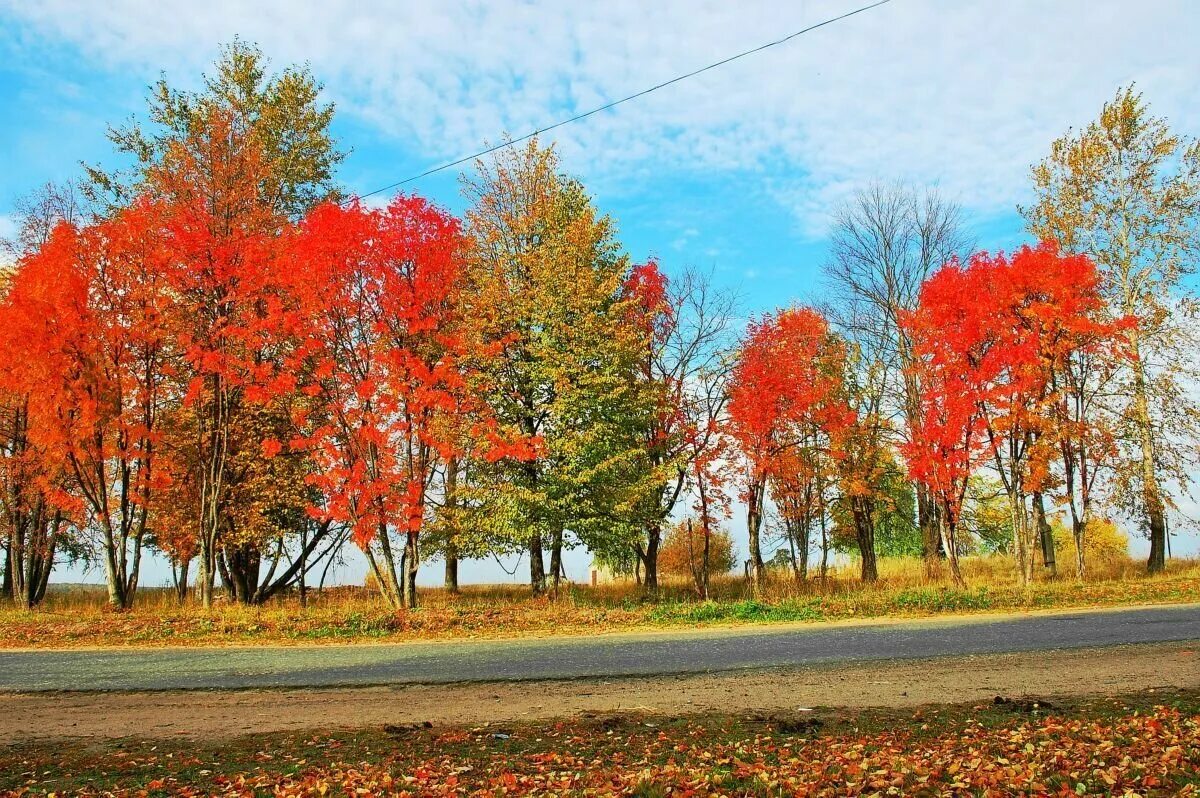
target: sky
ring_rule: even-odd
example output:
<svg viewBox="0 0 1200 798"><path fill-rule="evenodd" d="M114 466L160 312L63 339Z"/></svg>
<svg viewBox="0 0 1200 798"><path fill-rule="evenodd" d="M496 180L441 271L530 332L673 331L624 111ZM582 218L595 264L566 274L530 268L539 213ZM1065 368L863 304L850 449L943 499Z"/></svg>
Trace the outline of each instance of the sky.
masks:
<svg viewBox="0 0 1200 798"><path fill-rule="evenodd" d="M1029 166L1047 154L1051 140L1091 120L1119 86L1135 82L1155 111L1184 135L1200 134L1200 6L1192 2L1096 0L981 2L895 1L547 134L569 172L584 180L599 206L617 220L622 241L634 259L656 256L668 272L689 266L711 269L717 282L739 290L747 314L822 296L830 213L857 189L875 180L933 187L963 207L973 238L981 248L1010 250L1025 240L1017 206L1030 200ZM81 163L115 164L105 129L144 114L147 86L162 74L178 87L195 87L223 44L237 36L259 45L276 66L306 62L338 107L333 130L348 155L337 176L350 192L367 192L477 151L507 134L523 134L861 6L866 0L559 3L463 0L428 2L166 0L0 2L0 237L11 231L13 201L47 181L78 177ZM408 186L454 211L463 209L454 169ZM464 566L464 578L493 582L508 577L495 563ZM584 579L589 558L577 551L567 561L571 577ZM744 524L734 520L735 537L744 538Z"/></svg>

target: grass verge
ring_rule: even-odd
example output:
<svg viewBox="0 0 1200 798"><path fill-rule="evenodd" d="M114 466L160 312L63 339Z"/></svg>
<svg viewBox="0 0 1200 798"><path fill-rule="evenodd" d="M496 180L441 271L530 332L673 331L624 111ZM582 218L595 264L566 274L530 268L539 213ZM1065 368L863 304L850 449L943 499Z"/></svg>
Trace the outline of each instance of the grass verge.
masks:
<svg viewBox="0 0 1200 798"><path fill-rule="evenodd" d="M393 613L363 587L328 590L303 611L290 599L259 607L220 604L208 613L192 605L179 606L167 591L143 590L133 611L116 613L105 609L101 591L56 592L36 611L0 606L0 648L140 647L299 644L543 636L754 623L828 621L852 618L921 617L967 613L1123 606L1200 601L1200 564L1177 561L1166 574L1148 577L1134 570L1107 574L1083 583L1069 578L1043 580L1026 587L1015 583L1006 563L972 562L968 589L923 581L917 568L890 564L878 586L864 586L848 575L836 572L823 584L813 579L800 584L784 578L770 583L761 597L749 598L744 581L726 577L716 581L713 600L699 602L685 583L666 584L651 601L634 585L566 586L558 598L530 599L527 588L504 586L467 588L457 596L441 590L424 590L420 610Z"/></svg>

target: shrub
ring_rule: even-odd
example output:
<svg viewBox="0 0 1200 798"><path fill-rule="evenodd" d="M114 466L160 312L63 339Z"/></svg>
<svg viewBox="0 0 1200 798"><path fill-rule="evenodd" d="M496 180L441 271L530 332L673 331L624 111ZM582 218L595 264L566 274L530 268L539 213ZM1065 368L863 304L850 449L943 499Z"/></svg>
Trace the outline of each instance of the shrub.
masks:
<svg viewBox="0 0 1200 798"><path fill-rule="evenodd" d="M685 520L668 528L659 553L659 569L662 573L675 576L683 576L699 581L703 574L704 536L701 524L693 520ZM726 574L736 566L736 554L731 536L727 531L718 528L712 531L710 540L709 575Z"/></svg>
<svg viewBox="0 0 1200 798"><path fill-rule="evenodd" d="M1085 560L1088 564L1128 558L1129 537L1109 519L1092 519L1087 525L1084 538ZM1073 567L1076 555L1075 541L1071 529L1062 519L1055 517L1051 523L1056 556L1060 569L1064 567Z"/></svg>

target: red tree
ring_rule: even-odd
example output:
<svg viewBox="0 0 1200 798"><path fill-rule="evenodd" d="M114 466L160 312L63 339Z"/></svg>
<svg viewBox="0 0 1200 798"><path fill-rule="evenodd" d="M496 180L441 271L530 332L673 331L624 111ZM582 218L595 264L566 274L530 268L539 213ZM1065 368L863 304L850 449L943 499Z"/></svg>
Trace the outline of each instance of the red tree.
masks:
<svg viewBox="0 0 1200 798"><path fill-rule="evenodd" d="M831 347L829 325L822 315L808 307L779 311L751 324L732 374L729 395L730 431L747 463L743 494L747 507L751 577L756 589L761 586L764 567L759 540L767 485L790 451L799 445L804 433L812 428L831 434L848 422L845 403L837 401L844 366L835 357L837 347Z"/></svg>
<svg viewBox="0 0 1200 798"><path fill-rule="evenodd" d="M923 481L942 504L946 547L955 581L962 582L957 566L955 532L968 481L975 468L991 459L1009 496L1014 535L1014 549L1024 582L1032 578L1032 535L1026 501L1030 493L1040 493L1046 485L1057 438L1056 407L1062 399L1053 378L1070 356L1100 331L1095 320L1102 305L1094 266L1083 256L1062 256L1052 244L1044 243L1035 248L1023 247L1010 258L978 254L965 264L952 261L929 278L922 290L917 310L904 321L914 339L921 376L931 386L919 424L904 452L912 476Z"/></svg>
<svg viewBox="0 0 1200 798"><path fill-rule="evenodd" d="M279 397L294 393L298 383L292 371L285 367L296 347L302 320L280 253L281 235L288 225L265 194L270 184L260 141L236 125L230 114L214 111L182 140L172 143L161 162L149 171L146 186L159 202L163 243L169 253L163 275L174 300L170 313L172 336L183 358L179 376L196 447L190 466L200 500L197 519L199 562L197 582L203 605L211 606L221 537L228 521L230 490L235 480L231 463L237 449L253 449L263 441L245 441L256 433L246 419Z"/></svg>
<svg viewBox="0 0 1200 798"><path fill-rule="evenodd" d="M20 361L6 370L17 391L27 396L29 441L47 460L38 471L62 474L54 505L72 509L77 520L98 534L104 556L110 604L122 608L130 606L137 588L141 552L151 497L161 478L154 468L160 411L164 403L169 342L165 319L171 298L163 282L164 251L155 206L142 202L82 231L62 224L45 246L22 262L9 298L9 331L21 338Z"/></svg>
<svg viewBox="0 0 1200 798"><path fill-rule="evenodd" d="M469 351L457 321L462 287L462 236L456 219L419 198L400 196L385 210L327 205L313 211L291 243L293 271L299 277L310 326L300 354L312 363L313 383L305 390L317 400L315 410L298 421L310 431L292 445L309 449L318 465L310 480L326 498L320 516L350 524L383 593L394 606L416 606L415 580L419 561L418 539L427 512L427 495L437 465L456 455L464 418L470 418L487 457L528 454L528 445L503 441L478 413L481 404L473 399L463 358ZM389 536L395 531L404 539L404 581L398 579Z"/></svg>
<svg viewBox="0 0 1200 798"><path fill-rule="evenodd" d="M19 309L22 302L10 289L13 274L5 273L4 298L0 302L0 401L0 502L0 531L4 535L5 560L4 587L13 600L27 608L35 606L43 599L66 518L61 499L63 473L63 459L30 439L30 403L34 392L40 388L39 380L24 350L29 331L23 329L30 318Z"/></svg>

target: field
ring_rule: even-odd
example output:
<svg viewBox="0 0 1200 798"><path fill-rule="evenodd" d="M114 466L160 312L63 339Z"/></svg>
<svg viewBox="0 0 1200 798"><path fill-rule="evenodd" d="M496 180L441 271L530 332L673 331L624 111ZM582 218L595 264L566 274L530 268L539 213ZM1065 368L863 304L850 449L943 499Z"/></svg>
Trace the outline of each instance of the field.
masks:
<svg viewBox="0 0 1200 798"><path fill-rule="evenodd" d="M1052 703L1028 699L924 707L916 710L817 710L764 715L669 718L631 714L603 714L566 721L428 728L418 724L347 732L256 735L210 743L186 739L12 744L0 753L0 794L18 796L50 793L92 795L465 795L554 794L662 796L669 795L1014 795L1196 795L1200 789L1200 692L1162 691L1152 694Z"/></svg>
<svg viewBox="0 0 1200 798"><path fill-rule="evenodd" d="M30 612L7 606L0 608L0 647L177 646L212 646L250 644L302 644L587 634L602 632L757 623L813 622L852 619L1116 606L1200 601L1200 562L1174 560L1164 574L1146 577L1143 564L1122 558L1099 564L1085 583L1063 575L1020 587L1008 559L996 557L966 559L964 565L969 587L961 589L924 579L918 560L881 560L881 581L872 588L858 582L853 565L830 573L824 585L814 579L801 584L786 578L774 579L757 599L751 599L745 582L729 576L715 581L712 600L701 603L685 583L668 583L653 600L632 583L589 586L565 585L558 596L535 599L521 586L466 587L458 596L436 588L422 591L420 610L391 613L371 590L346 586L315 595L303 610L292 596L257 608L220 603L209 613L192 604L180 606L168 591L143 589L132 611L109 611L99 590L53 591L43 606Z"/></svg>

